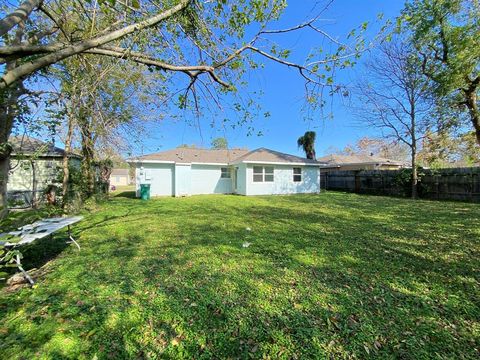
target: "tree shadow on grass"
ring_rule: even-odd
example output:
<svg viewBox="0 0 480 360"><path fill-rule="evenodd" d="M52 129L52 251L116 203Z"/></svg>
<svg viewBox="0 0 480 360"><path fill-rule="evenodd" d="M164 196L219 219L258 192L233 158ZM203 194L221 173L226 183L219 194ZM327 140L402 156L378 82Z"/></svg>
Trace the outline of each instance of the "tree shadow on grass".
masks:
<svg viewBox="0 0 480 360"><path fill-rule="evenodd" d="M136 192L134 191L122 191L124 192L115 193L114 196L116 198L121 198L136 199Z"/></svg>
<svg viewBox="0 0 480 360"><path fill-rule="evenodd" d="M2 319L0 337L0 353L7 358L27 357L34 358L41 354L61 358L78 358L87 350L101 358L127 358L126 353L122 352L128 346L122 343L122 333L126 331L129 323L128 312L131 307L135 292L134 278L129 276L130 265L136 255L136 248L120 246L127 241L120 241L116 238L106 238L102 241L86 243L78 256L58 259L54 265L56 271L46 275L35 289L23 289L15 296L0 299L0 318ZM139 243L141 239L131 237L128 242ZM120 247L111 247L112 243L119 243Z"/></svg>
<svg viewBox="0 0 480 360"><path fill-rule="evenodd" d="M282 341L292 341L289 356L301 354L307 357L320 356L324 350L308 343L306 334L315 335L324 346L333 341L350 354L365 355L364 345L374 352L373 344L379 343L384 355L400 352L405 357L423 347L425 356L430 351L450 351L459 356L458 349L446 349L441 346L451 341L452 329L442 328L441 323L471 321L474 317L461 314L462 308L454 304L425 303L426 294L416 288L423 283L442 288L440 292L461 297L466 285L457 281L458 276L473 276L473 270L459 261L454 270L451 263L440 259L432 260L408 251L401 251L401 245L387 239L388 227L396 225L394 220L378 220L366 217L360 221L354 217L339 218L333 215L266 206L256 206L248 211L248 222L253 229L248 233L242 224L228 223L233 219L245 216L245 210L232 207L219 213L206 224L198 223L200 216L177 219L182 226L177 237L160 248L164 260L159 260L158 253L146 256L142 263L146 286L158 287L162 292L163 304L167 304L181 319L180 323L192 330L183 340L185 349L194 353L201 350L210 356L249 354L259 343L262 354L276 356L272 349ZM279 300L277 313L270 314L260 303L275 301L260 291L265 286L282 294L285 300ZM233 261L245 267L238 275L221 266ZM463 308L472 313L478 312L478 307L473 306L475 299L467 293L468 304ZM301 259L313 255L321 259L325 266L317 266ZM284 286L295 290L301 287L301 295L294 299ZM315 296L329 298L326 304L315 303ZM426 338L433 334L438 339L425 346ZM330 225L323 233L318 231L318 223ZM408 334L419 329L422 335L412 339ZM396 237L409 235L408 229L397 232ZM252 246L244 250L241 244L249 240ZM315 327L325 327L325 331L315 332ZM430 243L429 251L434 251L434 243ZM396 287L406 288L403 292ZM447 310L442 314L441 307Z"/></svg>
<svg viewBox="0 0 480 360"><path fill-rule="evenodd" d="M136 208L126 216L108 220L113 227L95 231L98 225L82 233L93 237L83 239L84 251L79 257L57 259L57 278L48 277L45 285L29 295L28 300L19 296L10 303L0 303L0 315L9 321L2 324L8 334L0 332L0 339L6 340L0 349L6 355L20 353L22 347L35 354L64 357L85 354L102 358L162 357L167 358L268 358L376 357L427 358L436 353L449 357L475 357L475 347L469 342L475 338L465 334L467 323L474 324L478 314L471 285L460 280L474 276L469 264L459 259L453 264L440 257L448 252L448 247L440 249L438 261L426 256L437 250L435 240L428 237L428 232L418 232L410 238L412 222L398 229L400 211L388 206L389 216L380 219L373 211L375 204L350 211L348 207L332 214L322 209L294 207L295 197L285 197L276 201L277 206L261 205L246 200L243 204L222 206L208 199L204 202L176 201L150 203L146 209ZM122 222L128 224L122 236L110 236ZM65 344L75 344L76 350L61 352ZM445 236L455 236L455 231L446 229ZM151 224L158 224L155 232L149 231ZM463 295L464 303L454 301ZM145 215L141 227L136 223Z"/></svg>

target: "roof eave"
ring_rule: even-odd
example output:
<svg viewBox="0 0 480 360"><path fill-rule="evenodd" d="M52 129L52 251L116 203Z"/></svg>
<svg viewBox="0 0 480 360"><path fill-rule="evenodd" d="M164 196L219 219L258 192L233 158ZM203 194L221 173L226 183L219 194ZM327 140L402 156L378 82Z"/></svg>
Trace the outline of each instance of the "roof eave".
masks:
<svg viewBox="0 0 480 360"><path fill-rule="evenodd" d="M242 161L236 161L229 163L232 165L241 164L239 163L252 164L258 164L277 165L290 165L311 166L322 166L323 164L318 163L298 162L277 162L265 161L249 160L246 160Z"/></svg>
<svg viewBox="0 0 480 360"><path fill-rule="evenodd" d="M398 163L380 162L357 162L355 163L334 163L326 165L328 166L337 166L356 165L389 165L402 166L405 164Z"/></svg>

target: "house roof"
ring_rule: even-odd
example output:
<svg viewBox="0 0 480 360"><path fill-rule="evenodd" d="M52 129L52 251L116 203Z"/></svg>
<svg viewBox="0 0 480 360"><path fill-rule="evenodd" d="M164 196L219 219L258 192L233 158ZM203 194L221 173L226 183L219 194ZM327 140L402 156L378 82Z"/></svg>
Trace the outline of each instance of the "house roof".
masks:
<svg viewBox="0 0 480 360"><path fill-rule="evenodd" d="M45 142L31 137L25 136L12 136L9 138L9 142L12 146L12 156L25 156L48 157L63 157L65 153L65 150L55 146L51 143ZM79 155L72 153L68 155L70 156L80 157Z"/></svg>
<svg viewBox="0 0 480 360"><path fill-rule="evenodd" d="M214 164L251 163L293 163L310 164L315 165L320 163L316 161L264 148L260 148L252 151L241 149L221 150L186 148L177 148L174 149L152 154L142 156L129 160L129 162L157 162L180 163L210 163Z"/></svg>
<svg viewBox="0 0 480 360"><path fill-rule="evenodd" d="M247 162L266 163L291 163L318 164L317 160L308 159L284 153L265 148L260 148L249 152L238 158L233 161L235 163Z"/></svg>
<svg viewBox="0 0 480 360"><path fill-rule="evenodd" d="M129 176L129 169L121 168L113 168L111 172L111 176Z"/></svg>
<svg viewBox="0 0 480 360"><path fill-rule="evenodd" d="M227 150L221 149L222 150L189 148L178 148L146 155L135 158L135 162L150 161L184 163L228 163L248 152L248 150L238 149Z"/></svg>
<svg viewBox="0 0 480 360"><path fill-rule="evenodd" d="M378 164L387 165L402 166L406 165L403 162L376 156L365 155L361 154L357 155L344 155L331 154L316 159L318 161L327 165L334 165L359 164Z"/></svg>

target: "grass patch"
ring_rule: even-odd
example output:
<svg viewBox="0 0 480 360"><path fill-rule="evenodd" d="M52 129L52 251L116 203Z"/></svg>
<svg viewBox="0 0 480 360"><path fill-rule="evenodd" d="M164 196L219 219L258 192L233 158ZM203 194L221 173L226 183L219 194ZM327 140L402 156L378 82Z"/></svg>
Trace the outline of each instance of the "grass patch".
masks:
<svg viewBox="0 0 480 360"><path fill-rule="evenodd" d="M278 358L284 359L365 357L418 359L423 358L478 358L480 345L479 270L480 206L474 204L420 201L339 193L315 195L243 197L239 196L198 196L186 198L164 198L143 202L121 192L73 228L82 246L81 253L73 247L64 248L49 264L49 270L34 289L24 289L15 293L0 292L0 357L8 359L33 358Z"/></svg>

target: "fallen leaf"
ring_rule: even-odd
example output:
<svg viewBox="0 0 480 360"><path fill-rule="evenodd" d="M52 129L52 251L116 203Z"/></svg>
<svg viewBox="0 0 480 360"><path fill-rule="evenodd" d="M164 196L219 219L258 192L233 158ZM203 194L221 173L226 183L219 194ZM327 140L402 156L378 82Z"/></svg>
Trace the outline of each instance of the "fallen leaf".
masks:
<svg viewBox="0 0 480 360"><path fill-rule="evenodd" d="M177 346L179 345L181 341L180 337L175 337L175 338L171 340L171 345L173 346Z"/></svg>

